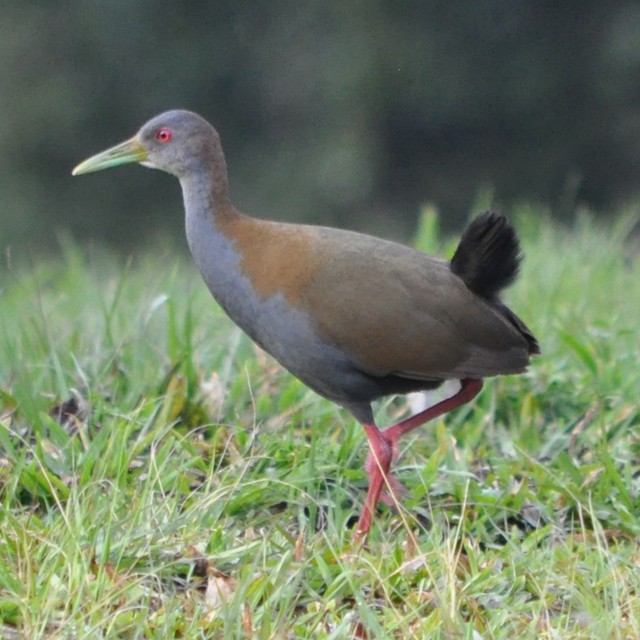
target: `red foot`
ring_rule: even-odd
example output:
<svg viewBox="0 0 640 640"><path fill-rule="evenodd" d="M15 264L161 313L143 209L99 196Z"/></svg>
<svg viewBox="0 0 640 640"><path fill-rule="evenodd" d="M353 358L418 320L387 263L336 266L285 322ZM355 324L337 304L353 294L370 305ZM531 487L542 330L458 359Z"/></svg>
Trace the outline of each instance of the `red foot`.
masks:
<svg viewBox="0 0 640 640"><path fill-rule="evenodd" d="M374 424L363 424L370 446L370 453L365 464L365 468L369 477L369 486L362 513L357 525L354 538L358 540L366 536L370 528L374 512L380 499L386 503L394 505L397 501L397 496L403 493L404 488L389 472L393 460L397 451L397 443L400 437L428 421L472 400L480 391L483 385L482 379L463 379L461 383L461 388L456 394L413 416L382 431ZM382 493L385 486L388 492Z"/></svg>
<svg viewBox="0 0 640 640"><path fill-rule="evenodd" d="M386 476L379 499L381 501L391 508L397 507L399 497L406 495L407 490L389 471ZM365 470L370 479L375 469L378 466L371 450L366 459L365 466ZM379 433L391 448L391 465L396 459L398 454L396 442L388 442L383 430Z"/></svg>

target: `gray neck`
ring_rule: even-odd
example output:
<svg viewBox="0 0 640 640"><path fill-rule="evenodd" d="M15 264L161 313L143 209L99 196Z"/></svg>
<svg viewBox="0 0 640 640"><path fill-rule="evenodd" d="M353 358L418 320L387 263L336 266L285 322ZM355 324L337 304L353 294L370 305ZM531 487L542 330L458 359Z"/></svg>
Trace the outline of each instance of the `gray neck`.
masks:
<svg viewBox="0 0 640 640"><path fill-rule="evenodd" d="M236 249L234 241L225 235L219 228L219 221L226 216L240 215L229 204L228 197L221 203L217 200L212 178L204 173L194 173L180 179L183 195L186 217L186 234L190 251L203 279L214 297L234 321L250 333L259 303L249 281L240 269L241 255Z"/></svg>
<svg viewBox="0 0 640 640"><path fill-rule="evenodd" d="M230 275L238 272L238 264L240 257L231 240L221 232L216 224L216 220L222 213L221 203L216 201L211 178L203 173L194 173L180 179L186 216L185 220L187 241L194 260L203 278L217 299L220 287L224 287Z"/></svg>

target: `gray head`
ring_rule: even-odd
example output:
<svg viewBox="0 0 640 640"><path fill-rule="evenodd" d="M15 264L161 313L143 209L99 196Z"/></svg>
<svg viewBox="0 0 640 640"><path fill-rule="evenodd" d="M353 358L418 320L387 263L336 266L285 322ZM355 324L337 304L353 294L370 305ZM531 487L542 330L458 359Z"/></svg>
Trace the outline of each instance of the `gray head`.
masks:
<svg viewBox="0 0 640 640"><path fill-rule="evenodd" d="M219 136L213 127L203 118L192 112L184 110L171 110L156 116L143 125L135 136L128 140L91 157L80 164L73 171L73 175L92 172L128 163L137 162L145 166L162 170L181 178L216 167L225 170Z"/></svg>

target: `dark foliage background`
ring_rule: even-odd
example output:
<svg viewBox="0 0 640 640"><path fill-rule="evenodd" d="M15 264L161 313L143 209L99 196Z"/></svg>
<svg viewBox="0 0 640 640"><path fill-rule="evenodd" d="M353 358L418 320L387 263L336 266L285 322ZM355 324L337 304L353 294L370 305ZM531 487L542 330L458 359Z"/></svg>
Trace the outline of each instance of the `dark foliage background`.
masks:
<svg viewBox="0 0 640 640"><path fill-rule="evenodd" d="M638 197L640 189L640 5L636 1L529 2L522 0L470 0L397 3L390 0L299 2L289 0L173 3L150 0L75 0L26 3L20 0L4 0L0 30L0 235L2 246L45 248L53 245L57 231L69 229L79 240L93 239L127 248L159 233L182 237L180 190L174 180L155 172L131 168L71 179L70 169L83 158L132 134L147 118L167 108L184 107L200 112L220 129L228 159L236 204L254 215L346 226L404 238L412 232L420 205L435 202L453 226L467 218L479 193L488 193L504 210L523 200L547 205L557 216L568 215L583 203L604 213Z"/></svg>

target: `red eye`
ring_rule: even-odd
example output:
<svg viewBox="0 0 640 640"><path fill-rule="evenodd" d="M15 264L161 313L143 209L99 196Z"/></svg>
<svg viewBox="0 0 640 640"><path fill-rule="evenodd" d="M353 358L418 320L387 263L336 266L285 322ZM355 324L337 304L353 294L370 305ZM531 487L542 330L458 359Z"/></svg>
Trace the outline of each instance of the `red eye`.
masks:
<svg viewBox="0 0 640 640"><path fill-rule="evenodd" d="M155 136L158 141L162 143L165 143L170 141L172 137L172 131L168 128L161 128L156 132Z"/></svg>

